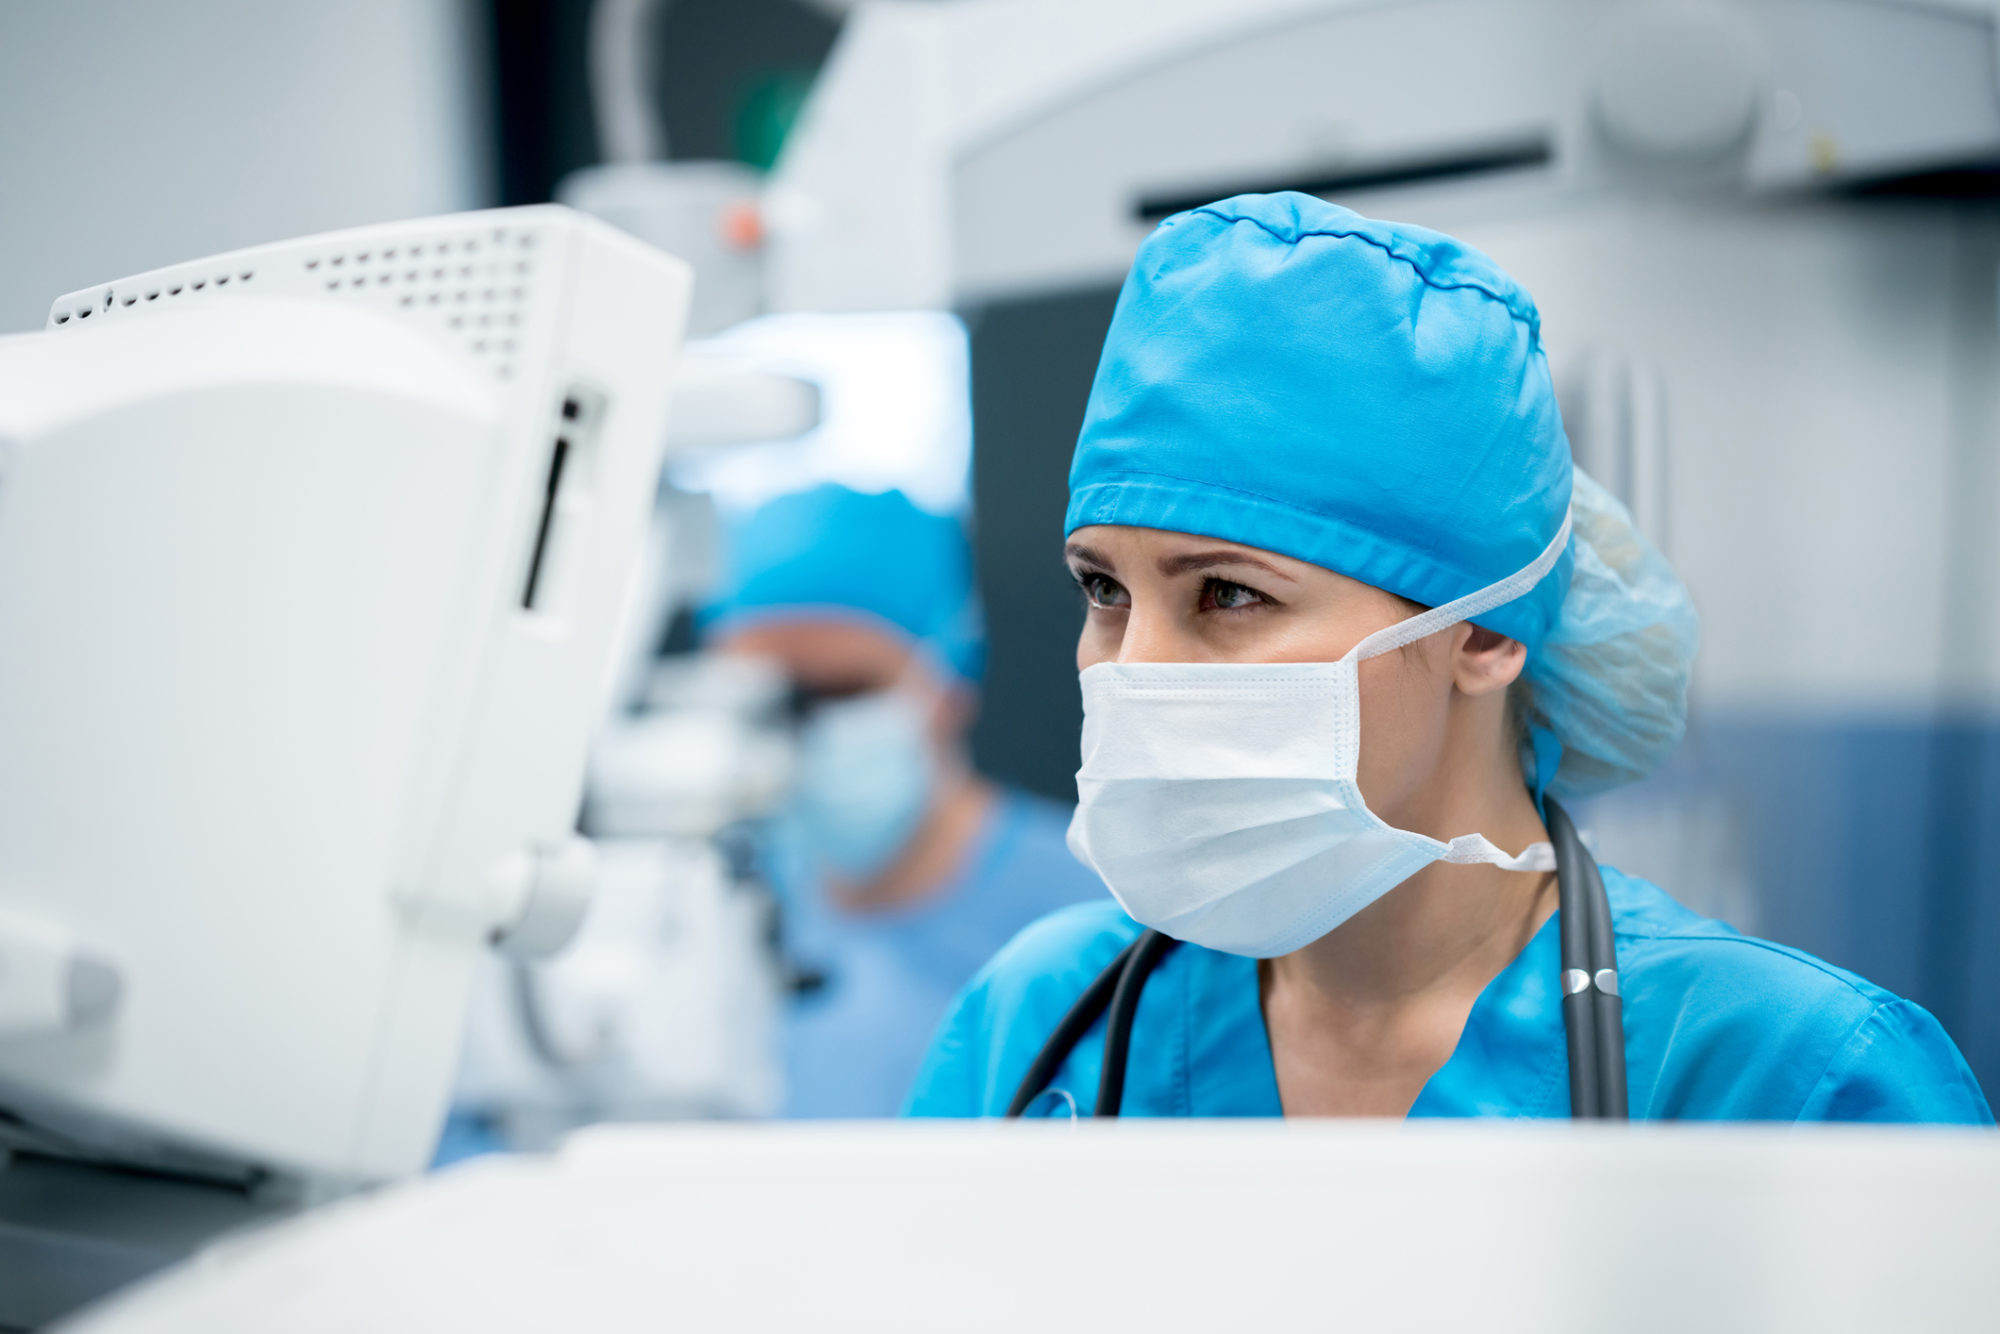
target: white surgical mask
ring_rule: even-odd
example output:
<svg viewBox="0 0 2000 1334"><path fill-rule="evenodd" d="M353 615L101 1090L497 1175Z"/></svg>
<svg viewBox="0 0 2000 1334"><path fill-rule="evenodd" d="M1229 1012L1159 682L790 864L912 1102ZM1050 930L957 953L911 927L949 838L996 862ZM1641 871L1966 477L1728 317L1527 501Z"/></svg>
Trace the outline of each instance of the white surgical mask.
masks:
<svg viewBox="0 0 2000 1334"><path fill-rule="evenodd" d="M802 727L792 806L802 833L825 865L846 878L862 880L886 868L917 830L929 806L935 776L926 716L920 704L901 690L895 689L820 704Z"/></svg>
<svg viewBox="0 0 2000 1334"><path fill-rule="evenodd" d="M1328 933L1431 862L1491 863L1509 870L1547 871L1555 867L1551 846L1541 842L1512 857L1475 832L1445 842L1390 826L1368 809L1356 782L1360 743L1358 664L1524 595L1556 564L1570 536L1568 521L1536 562L1497 584L1368 636L1337 662L1258 664L1148 663L1094 665L1081 674L1084 708L1079 803L1069 831L1069 847L1102 877L1125 911L1141 924L1210 949L1263 959L1289 953Z"/></svg>

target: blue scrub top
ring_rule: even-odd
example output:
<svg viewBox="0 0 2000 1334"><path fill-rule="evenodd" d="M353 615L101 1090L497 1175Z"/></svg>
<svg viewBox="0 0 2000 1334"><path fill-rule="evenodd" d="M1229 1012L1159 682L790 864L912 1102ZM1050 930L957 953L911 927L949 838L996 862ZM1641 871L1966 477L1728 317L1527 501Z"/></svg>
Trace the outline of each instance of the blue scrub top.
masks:
<svg viewBox="0 0 2000 1334"><path fill-rule="evenodd" d="M1992 1115L1966 1063L1935 1019L1920 1007L1797 950L1755 939L1686 910L1655 886L1607 867L1603 873L1613 913L1624 1007L1630 1107L1633 1118L1783 1121L1866 1121L1992 1124ZM918 1117L1002 1115L1033 1059L1072 1002L1141 929L1109 901L1058 911L1020 934L967 986L939 1031L905 1108ZM1184 944L1167 956L1149 980L1136 1013L1122 1110L1125 1115L1217 1117L1282 1115L1261 1005L1256 961ZM1453 1055L1430 1079L1411 1110L1411 1116L1568 1117L1566 1046L1560 1008L1558 923L1554 915L1478 997ZM1090 1114L1098 1083L1103 1043L1102 1018L1066 1060L1029 1115Z"/></svg>
<svg viewBox="0 0 2000 1334"><path fill-rule="evenodd" d="M854 913L835 911L817 893L789 895L788 948L800 963L826 973L826 984L789 1005L781 1034L786 1092L780 1114L798 1118L893 1117L902 1104L937 1025L969 978L1024 927L1054 910L1086 900L1110 901L1098 876L1077 862L1064 843L1071 809L1039 797L1003 790L993 802L953 881L920 901L883 910Z"/></svg>

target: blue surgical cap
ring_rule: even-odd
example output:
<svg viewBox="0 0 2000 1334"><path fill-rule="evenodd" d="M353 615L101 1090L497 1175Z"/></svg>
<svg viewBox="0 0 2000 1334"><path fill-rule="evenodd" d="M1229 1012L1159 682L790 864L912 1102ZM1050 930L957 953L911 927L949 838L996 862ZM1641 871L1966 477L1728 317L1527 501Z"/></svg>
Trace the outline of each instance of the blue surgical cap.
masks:
<svg viewBox="0 0 2000 1334"><path fill-rule="evenodd" d="M1307 195L1285 193L1237 197L1168 218L1144 242L1118 300L1074 455L1066 532L1097 523L1149 527L1223 539L1305 560L1430 607L1452 602L1526 567L1555 539L1570 504L1571 464L1530 296L1481 252L1419 226L1372 220ZM1472 618L1538 650L1557 620L1574 561L1569 553L1525 596Z"/></svg>
<svg viewBox="0 0 2000 1334"><path fill-rule="evenodd" d="M959 520L923 511L899 491L871 494L831 484L775 498L725 523L722 586L701 613L701 626L710 636L759 620L804 616L861 617L917 641L941 665L965 680L977 680L983 663L983 639L967 534Z"/></svg>

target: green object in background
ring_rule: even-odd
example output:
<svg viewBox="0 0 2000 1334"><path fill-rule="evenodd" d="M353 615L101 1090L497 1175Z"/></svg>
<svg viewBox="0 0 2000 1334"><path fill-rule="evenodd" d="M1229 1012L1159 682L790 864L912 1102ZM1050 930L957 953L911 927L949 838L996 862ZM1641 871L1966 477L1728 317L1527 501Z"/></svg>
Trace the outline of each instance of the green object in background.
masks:
<svg viewBox="0 0 2000 1334"><path fill-rule="evenodd" d="M769 170L775 162L811 90L814 80L813 71L793 69L767 74L752 81L739 102L734 119L736 158L761 170Z"/></svg>

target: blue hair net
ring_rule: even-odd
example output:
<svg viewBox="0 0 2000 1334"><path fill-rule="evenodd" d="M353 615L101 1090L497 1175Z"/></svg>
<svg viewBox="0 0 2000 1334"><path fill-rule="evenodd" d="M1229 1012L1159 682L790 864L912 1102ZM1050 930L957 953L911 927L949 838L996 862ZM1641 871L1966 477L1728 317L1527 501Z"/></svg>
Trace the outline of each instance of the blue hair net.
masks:
<svg viewBox="0 0 2000 1334"><path fill-rule="evenodd" d="M899 491L871 494L829 484L774 499L725 522L721 586L699 616L704 633L712 635L758 620L803 615L860 616L900 632L924 646L941 665L965 680L977 681L983 664L983 635L966 532L958 520L923 511Z"/></svg>
<svg viewBox="0 0 2000 1334"><path fill-rule="evenodd" d="M1586 796L1647 775L1667 758L1685 731L1689 677L1698 642L1698 618L1687 592L1663 556L1641 535L1624 505L1580 469L1574 475L1572 513L1576 560L1573 578L1555 627L1524 671L1530 729L1544 729L1561 742L1561 758L1547 787L1559 797ZM1524 766L1533 774L1533 758L1524 755Z"/></svg>
<svg viewBox="0 0 2000 1334"><path fill-rule="evenodd" d="M1569 503L1571 466L1531 298L1486 256L1440 233L1368 218L1309 196L1286 193L1238 197L1169 218L1143 244L1117 303L1074 457L1066 532L1097 523L1152 527L1221 538L1303 559L1431 607L1454 601L1528 566L1557 535ZM1473 619L1538 650L1556 621L1573 564L1568 552L1527 595Z"/></svg>

